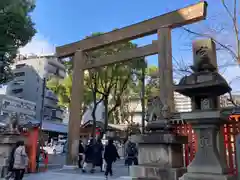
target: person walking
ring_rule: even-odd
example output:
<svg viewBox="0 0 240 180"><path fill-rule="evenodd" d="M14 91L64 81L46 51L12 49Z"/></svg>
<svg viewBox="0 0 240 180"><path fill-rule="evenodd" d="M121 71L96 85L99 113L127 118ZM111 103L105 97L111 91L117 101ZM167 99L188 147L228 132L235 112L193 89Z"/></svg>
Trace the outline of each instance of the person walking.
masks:
<svg viewBox="0 0 240 180"><path fill-rule="evenodd" d="M92 165L90 172L93 173L94 173L94 139L90 139L90 141L85 150L85 157L82 169L82 172L85 173L86 171L87 165L90 164Z"/></svg>
<svg viewBox="0 0 240 180"><path fill-rule="evenodd" d="M11 179L9 178L14 178L14 172L13 168L14 162L14 155L15 151L18 147L19 146L17 142L16 145L13 147L9 157L8 172L5 178L7 180Z"/></svg>
<svg viewBox="0 0 240 180"><path fill-rule="evenodd" d="M109 173L111 177L113 175L112 166L113 162L114 162L118 159L120 159L119 155L115 146L112 139L111 138L108 142L107 146L105 148L104 155L104 159L107 165L106 166L105 176L107 180Z"/></svg>
<svg viewBox="0 0 240 180"><path fill-rule="evenodd" d="M103 172L102 170L103 162L103 151L104 149L101 139L99 138L94 146L94 166L100 166L100 171Z"/></svg>
<svg viewBox="0 0 240 180"><path fill-rule="evenodd" d="M79 140L79 152L78 165L81 170L82 168L82 162L84 158L84 148L81 140Z"/></svg>
<svg viewBox="0 0 240 180"><path fill-rule="evenodd" d="M24 143L23 141L19 141L18 143L17 141L17 148L15 150L14 155L14 159L13 168L15 175L15 180L22 180L24 176L25 170L26 166L27 168L28 163L28 159L25 149Z"/></svg>

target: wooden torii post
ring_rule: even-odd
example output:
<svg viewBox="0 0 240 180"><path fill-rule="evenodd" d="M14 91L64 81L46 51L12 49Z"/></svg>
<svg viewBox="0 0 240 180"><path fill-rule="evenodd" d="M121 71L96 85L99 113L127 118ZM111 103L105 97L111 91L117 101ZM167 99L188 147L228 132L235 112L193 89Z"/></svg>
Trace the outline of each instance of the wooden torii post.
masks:
<svg viewBox="0 0 240 180"><path fill-rule="evenodd" d="M95 68L99 67L131 60L135 58L148 56L150 55L159 54L158 60L160 65L159 69L161 77L160 83L163 84L160 96L164 102L168 104L171 109L173 108L172 70L171 29L194 23L201 20L205 19L207 3L205 2L201 2L154 18L113 31L94 37L84 39L80 41L61 46L56 48L56 53L59 58L74 56L73 61L74 65L73 70L72 90L71 95L69 124L68 143L67 165L75 165L78 152L79 133L81 105L83 100L83 84L84 70ZM100 58L97 60L93 60L89 63L84 53L101 48L105 46L135 39L157 33L158 35L158 40L146 46L122 52L112 55Z"/></svg>

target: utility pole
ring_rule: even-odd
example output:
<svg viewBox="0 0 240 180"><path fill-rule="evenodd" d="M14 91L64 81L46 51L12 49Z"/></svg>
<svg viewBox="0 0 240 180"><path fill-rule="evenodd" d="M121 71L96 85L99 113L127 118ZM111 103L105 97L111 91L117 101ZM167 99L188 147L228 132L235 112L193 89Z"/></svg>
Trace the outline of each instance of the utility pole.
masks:
<svg viewBox="0 0 240 180"><path fill-rule="evenodd" d="M145 132L145 64L142 68L141 81L142 81L141 94L141 98L142 114L142 134L146 133Z"/></svg>
<svg viewBox="0 0 240 180"><path fill-rule="evenodd" d="M42 93L41 98L42 96L41 108L40 117L39 132L39 136L40 138L38 146L37 159L37 168L36 166L37 171L39 170L40 156L40 152L41 144L40 144L43 136L42 131L42 127L44 116L44 105L45 93L46 83L46 79L44 76L42 86Z"/></svg>
<svg viewBox="0 0 240 180"><path fill-rule="evenodd" d="M46 83L46 79L44 76L42 86L42 96L41 94L42 99L41 106L41 112L40 127L41 131L42 129L42 125L44 117L44 106L45 100L44 102L45 98L45 93Z"/></svg>

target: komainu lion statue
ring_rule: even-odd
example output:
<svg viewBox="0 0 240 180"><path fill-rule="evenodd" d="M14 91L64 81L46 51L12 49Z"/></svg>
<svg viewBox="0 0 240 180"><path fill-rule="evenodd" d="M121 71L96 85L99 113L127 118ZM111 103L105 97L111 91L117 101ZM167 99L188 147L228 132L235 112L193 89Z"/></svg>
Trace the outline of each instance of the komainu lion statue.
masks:
<svg viewBox="0 0 240 180"><path fill-rule="evenodd" d="M8 118L8 120L7 131L13 133L19 133L18 127L19 123L19 117L17 113L11 113Z"/></svg>
<svg viewBox="0 0 240 180"><path fill-rule="evenodd" d="M154 121L165 120L170 118L171 114L170 115L170 110L168 105L163 105L163 104L159 96L154 96L156 97L150 98L148 99L147 106L146 118L148 122Z"/></svg>

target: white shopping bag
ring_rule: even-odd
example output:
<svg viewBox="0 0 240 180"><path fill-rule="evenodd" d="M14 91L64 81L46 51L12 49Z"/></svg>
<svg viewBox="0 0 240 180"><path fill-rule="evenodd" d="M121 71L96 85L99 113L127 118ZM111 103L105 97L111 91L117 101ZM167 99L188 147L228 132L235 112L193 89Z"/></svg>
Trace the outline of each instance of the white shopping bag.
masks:
<svg viewBox="0 0 240 180"><path fill-rule="evenodd" d="M105 160L103 160L102 169L103 171L107 171L106 170L107 165Z"/></svg>
<svg viewBox="0 0 240 180"><path fill-rule="evenodd" d="M84 162L83 164L83 168L85 171L88 166L88 163Z"/></svg>

